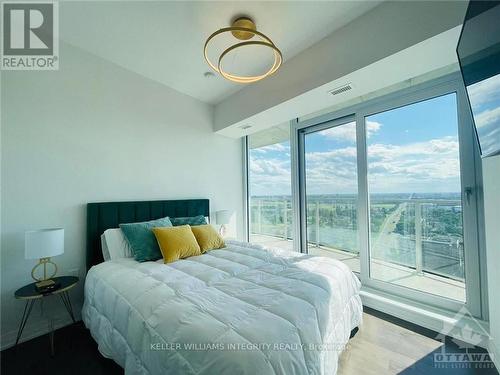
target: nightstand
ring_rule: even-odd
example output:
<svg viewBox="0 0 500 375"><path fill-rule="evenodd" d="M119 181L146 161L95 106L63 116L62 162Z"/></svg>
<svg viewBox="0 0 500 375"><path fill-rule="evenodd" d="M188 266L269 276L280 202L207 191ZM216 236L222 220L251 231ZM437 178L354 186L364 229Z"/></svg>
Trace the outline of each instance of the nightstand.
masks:
<svg viewBox="0 0 500 375"><path fill-rule="evenodd" d="M27 321L29 317L35 301L54 295L58 295L63 303L71 318L74 324L76 322L74 316L68 291L74 287L78 283L79 279L78 277L70 276L53 277L53 279L59 286L50 292L44 293L39 292L36 288L35 283L29 284L19 289L15 293L15 298L26 301L15 344L17 346ZM53 335L53 329L51 329L50 336L51 354L54 354Z"/></svg>

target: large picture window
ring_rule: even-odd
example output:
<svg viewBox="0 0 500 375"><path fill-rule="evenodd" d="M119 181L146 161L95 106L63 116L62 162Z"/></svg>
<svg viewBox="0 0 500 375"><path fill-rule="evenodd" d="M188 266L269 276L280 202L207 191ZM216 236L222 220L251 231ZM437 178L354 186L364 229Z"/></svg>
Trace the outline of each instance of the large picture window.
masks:
<svg viewBox="0 0 500 375"><path fill-rule="evenodd" d="M484 308L481 293L481 264L478 216L482 211L481 196L477 194L481 175L474 173L479 156L470 115L463 86L458 76L450 75L335 112L304 120L292 120L288 132L282 127L248 137L249 241L337 259L359 275L364 287L455 312L465 305L474 316L481 317Z"/></svg>

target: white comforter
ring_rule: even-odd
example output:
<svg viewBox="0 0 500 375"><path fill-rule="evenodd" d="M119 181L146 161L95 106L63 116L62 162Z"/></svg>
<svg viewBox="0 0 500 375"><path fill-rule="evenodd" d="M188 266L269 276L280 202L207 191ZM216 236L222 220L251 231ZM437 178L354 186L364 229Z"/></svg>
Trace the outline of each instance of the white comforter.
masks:
<svg viewBox="0 0 500 375"><path fill-rule="evenodd" d="M139 263L131 259L123 259L108 261L91 268L86 278L83 320L98 344L100 352L124 367L127 374L287 374L336 374L339 354L348 340L351 330L361 323L362 307L359 295L360 283L353 273L341 262L329 258L310 256L228 240L227 248L211 251L206 254L165 265L160 262Z"/></svg>

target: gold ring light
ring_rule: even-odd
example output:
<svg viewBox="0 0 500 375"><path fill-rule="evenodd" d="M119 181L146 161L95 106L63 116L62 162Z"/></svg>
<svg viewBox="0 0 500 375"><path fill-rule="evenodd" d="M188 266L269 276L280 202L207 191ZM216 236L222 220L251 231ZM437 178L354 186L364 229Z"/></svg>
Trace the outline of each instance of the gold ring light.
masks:
<svg viewBox="0 0 500 375"><path fill-rule="evenodd" d="M211 68L220 74L225 78L231 81L239 83L252 83L263 79L273 74L278 70L282 63L282 56L281 52L272 41L271 39L264 34L256 30L256 26L252 19L245 17L240 17L234 21L230 27L223 28L213 33L207 40L204 47L204 55L205 59ZM272 66L264 73L260 75L248 76L242 76L229 73L223 70L222 65L223 59L228 53L237 49L248 47L249 46L262 46L270 48L273 52L274 60ZM217 63L211 62L208 56L208 51L211 41L219 35L230 32L236 39L243 41L231 46L224 50L219 57ZM255 37L260 40L249 41Z"/></svg>

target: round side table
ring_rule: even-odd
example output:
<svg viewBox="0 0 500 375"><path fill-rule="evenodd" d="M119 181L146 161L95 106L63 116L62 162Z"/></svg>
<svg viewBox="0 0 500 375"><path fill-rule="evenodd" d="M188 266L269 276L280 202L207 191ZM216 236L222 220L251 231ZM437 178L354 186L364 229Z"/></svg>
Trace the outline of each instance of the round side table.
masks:
<svg viewBox="0 0 500 375"><path fill-rule="evenodd" d="M68 291L74 287L78 283L79 279L78 277L70 276L61 276L52 278L59 286L55 289L48 292L41 292L36 289L35 283L31 283L19 289L15 292L15 299L26 300L26 301L15 344L17 346L34 304L37 300L54 295L58 295L63 303L71 318L74 324L76 322L74 316ZM53 328L50 333L51 353L53 354L54 351L53 346Z"/></svg>

